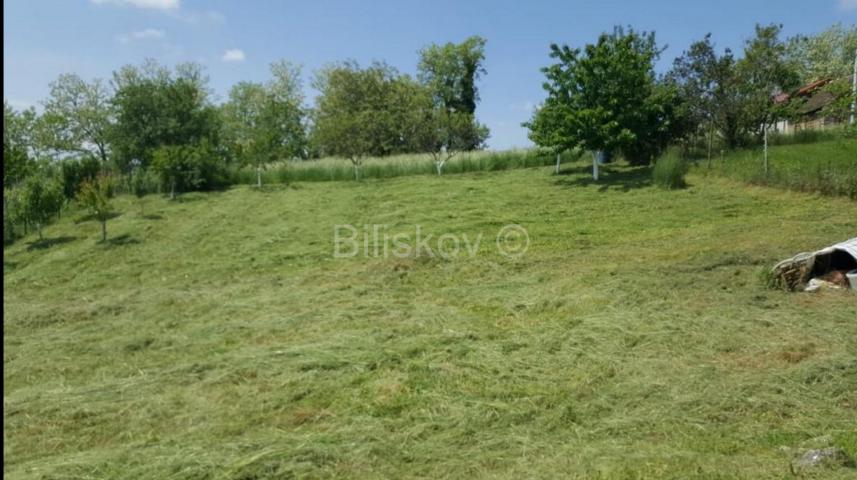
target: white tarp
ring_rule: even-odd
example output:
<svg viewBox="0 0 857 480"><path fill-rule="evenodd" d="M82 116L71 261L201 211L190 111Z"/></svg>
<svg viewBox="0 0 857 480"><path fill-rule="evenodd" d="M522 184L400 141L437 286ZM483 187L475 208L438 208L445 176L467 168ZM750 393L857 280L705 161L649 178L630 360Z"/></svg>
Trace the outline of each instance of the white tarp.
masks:
<svg viewBox="0 0 857 480"><path fill-rule="evenodd" d="M779 263L772 269L772 273L778 285L792 290L803 289L812 278L814 274L824 273L817 270L829 269L831 260L836 252L843 252L852 258L854 263L857 264L857 237L856 237L814 252L804 252Z"/></svg>

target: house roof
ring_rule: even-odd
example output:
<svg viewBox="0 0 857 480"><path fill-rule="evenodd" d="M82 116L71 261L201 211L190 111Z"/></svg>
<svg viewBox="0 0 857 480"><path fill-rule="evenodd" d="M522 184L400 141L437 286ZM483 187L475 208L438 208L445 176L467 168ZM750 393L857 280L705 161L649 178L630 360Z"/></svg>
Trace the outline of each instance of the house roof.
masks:
<svg viewBox="0 0 857 480"><path fill-rule="evenodd" d="M832 93L827 91L819 91L815 93L798 109L797 113L802 114L807 114L815 112L822 109L836 100L836 96Z"/></svg>

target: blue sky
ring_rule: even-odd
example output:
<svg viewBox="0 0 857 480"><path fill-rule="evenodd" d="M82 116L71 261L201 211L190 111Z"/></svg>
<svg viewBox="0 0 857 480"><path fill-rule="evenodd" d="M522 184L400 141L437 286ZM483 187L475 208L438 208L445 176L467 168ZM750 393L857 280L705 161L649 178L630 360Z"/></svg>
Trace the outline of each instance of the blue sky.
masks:
<svg viewBox="0 0 857 480"><path fill-rule="evenodd" d="M473 33L487 38L487 74L479 84L482 100L476 113L491 129L490 148L501 149L530 144L520 123L528 119L534 106L543 99L541 67L548 63L548 45L552 42L581 46L616 25L631 25L640 30L656 30L659 43L668 47L658 67L662 71L693 41L712 31L717 46L739 50L757 23L783 23L786 35L817 32L834 23L854 24L857 20L857 0L769 1L744 0L556 1L374 0L351 1L103 0L13 0L4 2L4 98L16 107L38 104L48 93L48 83L64 72L75 72L85 78L109 78L116 68L151 57L169 66L181 61L197 61L206 67L213 89L222 100L231 85L241 80L265 80L270 62L282 57L303 65L307 94L312 97L309 81L312 72L328 62L352 58L363 64L383 59L403 72L415 74L418 49L427 44L462 40Z"/></svg>

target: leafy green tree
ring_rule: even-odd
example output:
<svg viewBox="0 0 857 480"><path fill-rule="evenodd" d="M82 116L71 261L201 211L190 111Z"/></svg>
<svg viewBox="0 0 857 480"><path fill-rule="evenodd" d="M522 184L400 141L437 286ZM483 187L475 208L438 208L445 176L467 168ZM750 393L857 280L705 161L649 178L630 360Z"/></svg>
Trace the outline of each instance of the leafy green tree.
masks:
<svg viewBox="0 0 857 480"><path fill-rule="evenodd" d="M113 214L110 201L113 190L113 180L111 176L106 174L100 174L94 178L88 179L82 183L78 197L78 202L87 209L89 210L94 219L101 223L102 242L107 241L107 221L111 218Z"/></svg>
<svg viewBox="0 0 857 480"><path fill-rule="evenodd" d="M163 185L170 193L170 198L175 199L177 193L193 190L218 188L224 186L227 182L228 173L225 167L224 153L217 147L203 138L199 143L182 145L164 145L155 150L151 168L160 179Z"/></svg>
<svg viewBox="0 0 857 480"><path fill-rule="evenodd" d="M78 194L82 183L86 180L94 178L102 171L103 167L96 157L86 156L78 159L72 158L63 160L60 166L60 174L62 181L64 195L68 199L74 199Z"/></svg>
<svg viewBox="0 0 857 480"><path fill-rule="evenodd" d="M454 139L453 142L462 146L465 151L481 148L488 135L487 128L475 122L475 110L480 97L476 84L480 77L486 73L484 66L486 39L473 35L460 44L448 43L441 45L433 44L421 49L418 67L418 79L430 89L435 104L444 109L447 114L464 114L474 119L472 125L466 125L458 120L466 117L456 117L455 122L462 127L467 127L463 133L474 133L477 126L484 134L482 138L466 135L459 139ZM468 139L473 140L470 145L463 143Z"/></svg>
<svg viewBox="0 0 857 480"><path fill-rule="evenodd" d="M744 57L738 62L737 66L741 81L741 88L743 95L744 122L746 130L755 134L757 139L761 140L768 128L776 119L784 114L782 107L773 101L774 94L788 92L800 85L800 78L794 63L787 58L787 45L780 37L782 26L773 24L766 26L756 25L754 38L747 41L744 51Z"/></svg>
<svg viewBox="0 0 857 480"><path fill-rule="evenodd" d="M418 77L422 82L430 87L436 99L447 111L474 114L479 98L478 89L476 83L481 75L486 73L484 67L486 39L473 35L460 44L448 43L442 45L432 44L420 51L420 59L418 67Z"/></svg>
<svg viewBox="0 0 857 480"><path fill-rule="evenodd" d="M54 150L66 154L80 154L97 156L103 164L107 164L109 151L110 115L110 95L105 85L98 79L88 83L75 74L64 74L51 84L50 98L45 102L43 118L45 125L45 143Z"/></svg>
<svg viewBox="0 0 857 480"><path fill-rule="evenodd" d="M246 165L256 165L258 172L267 163L292 158L305 156L307 142L305 126L305 112L302 105L303 97L300 84L299 69L284 61L273 63L271 67L273 79L265 85L249 82L242 82L236 85L230 90L228 102L223 106L224 128L227 143L233 156ZM261 187L261 174L256 181Z"/></svg>
<svg viewBox="0 0 857 480"><path fill-rule="evenodd" d="M595 44L586 45L583 50L551 44L551 56L558 62L543 69L547 79L544 85L548 95L544 104L525 125L530 129L530 137L535 143L558 150L578 148L594 151L622 152L632 164L648 164L677 134L677 127L681 124L676 119L679 98L674 88L657 82L653 66L661 51L656 45L654 33L638 33L633 30L626 32L617 26L611 34L602 34Z"/></svg>
<svg viewBox="0 0 857 480"><path fill-rule="evenodd" d="M24 183L21 201L25 220L36 226L40 240L43 239L43 226L47 224L52 217L59 214L64 202L63 190L59 182L44 175L35 174L28 177Z"/></svg>
<svg viewBox="0 0 857 480"><path fill-rule="evenodd" d="M122 172L130 172L134 161L139 161L144 168L149 166L157 149L166 145L194 145L204 141L219 146L221 129L220 114L210 101L207 80L200 67L194 64L180 64L173 73L151 60L140 67L127 66L114 73L113 87L115 91L113 101L116 117L116 122L112 135L115 159Z"/></svg>
<svg viewBox="0 0 857 480"><path fill-rule="evenodd" d="M438 176L442 175L444 165L459 152L470 149L474 146L481 148L488 136L488 129L477 122L471 114L461 113L451 113L439 108L433 108L415 112L420 118L411 123L416 127L412 137L416 151L427 152L431 155L437 171Z"/></svg>
<svg viewBox="0 0 857 480"><path fill-rule="evenodd" d="M815 35L800 35L790 38L787 42L787 51L786 55L797 71L802 83L806 84L813 81L823 79L841 79L852 75L855 55L857 51L857 25L853 24L848 26L838 23Z"/></svg>
<svg viewBox="0 0 857 480"><path fill-rule="evenodd" d="M11 186L20 182L34 170L34 160L37 148L36 130L37 116L33 109L28 109L21 112L16 111L4 100L3 147L3 180L4 186Z"/></svg>
<svg viewBox="0 0 857 480"><path fill-rule="evenodd" d="M397 71L386 64L376 63L364 69L355 62L350 61L326 68L316 74L314 86L321 93L316 99L316 106L314 110L312 140L317 150L325 155L341 156L349 160L354 168L355 178L359 179L363 159L370 155L382 156L400 151L403 142L399 133L403 127L397 123L397 113L407 110L396 104L396 83L402 81Z"/></svg>

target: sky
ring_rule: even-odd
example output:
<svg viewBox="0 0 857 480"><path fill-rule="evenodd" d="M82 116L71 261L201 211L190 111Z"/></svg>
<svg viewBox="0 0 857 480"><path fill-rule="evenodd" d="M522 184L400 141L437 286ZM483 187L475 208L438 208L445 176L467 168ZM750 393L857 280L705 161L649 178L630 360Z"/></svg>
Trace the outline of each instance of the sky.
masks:
<svg viewBox="0 0 857 480"><path fill-rule="evenodd" d="M204 65L217 101L224 100L230 87L241 80L266 81L270 62L283 58L301 65L309 104L316 93L309 86L312 73L330 62L353 59L364 65L380 59L408 74L415 75L419 49L431 43L460 42L472 34L487 38L485 68L487 72L478 85L481 99L476 116L491 129L490 149L504 149L531 145L521 123L529 119L535 106L544 99L540 68L549 64L549 44L557 43L580 47L616 25L629 25L638 30L655 31L659 44L667 48L656 68L661 73L693 42L710 32L718 49L729 47L739 52L757 24L782 23L785 35L816 33L837 22L847 25L857 24L857 0L723 0L709 1L673 0L624 1L496 0L309 0L8 0L4 2L4 97L14 108L37 107L48 95L50 82L63 73L76 73L86 79L110 79L113 71L126 64L139 64L148 57L170 66L189 60Z"/></svg>

